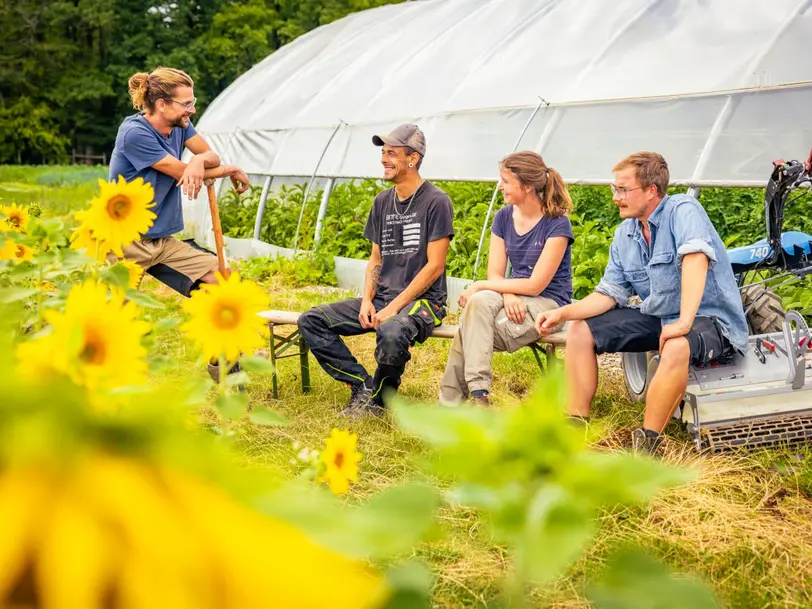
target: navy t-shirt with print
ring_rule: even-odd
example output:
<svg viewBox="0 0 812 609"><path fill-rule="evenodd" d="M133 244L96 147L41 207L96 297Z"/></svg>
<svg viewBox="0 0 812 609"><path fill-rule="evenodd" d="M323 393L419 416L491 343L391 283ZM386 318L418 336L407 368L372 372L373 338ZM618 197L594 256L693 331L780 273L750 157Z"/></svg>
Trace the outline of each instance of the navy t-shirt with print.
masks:
<svg viewBox="0 0 812 609"><path fill-rule="evenodd" d="M452 201L445 192L430 182L426 180L408 200L399 201L394 187L384 190L376 196L364 230L364 236L381 247L382 265L376 294L388 303L402 293L428 261L428 243L444 238L454 238ZM446 275L445 270L420 298L424 298L437 305L446 307L447 295Z"/></svg>
<svg viewBox="0 0 812 609"><path fill-rule="evenodd" d="M507 204L495 215L491 232L504 240L508 258L512 266L510 278L530 278L547 240L554 237L566 237L569 241L561 264L545 289L541 292L540 296L552 299L561 306L571 302L572 296L571 246L574 238L570 221L567 216L555 217L543 216L533 228L522 236L516 232L513 220L513 206Z"/></svg>
<svg viewBox="0 0 812 609"><path fill-rule="evenodd" d="M186 141L197 133L191 122L186 128L174 127L166 138L154 128L141 113L126 118L119 128L110 162L109 177L110 181L117 181L120 174L128 182L140 177L153 186L155 205L152 210L157 216L152 227L142 236L154 239L173 235L183 230L183 220L181 198L181 191L175 179L150 167L170 154L180 160Z"/></svg>

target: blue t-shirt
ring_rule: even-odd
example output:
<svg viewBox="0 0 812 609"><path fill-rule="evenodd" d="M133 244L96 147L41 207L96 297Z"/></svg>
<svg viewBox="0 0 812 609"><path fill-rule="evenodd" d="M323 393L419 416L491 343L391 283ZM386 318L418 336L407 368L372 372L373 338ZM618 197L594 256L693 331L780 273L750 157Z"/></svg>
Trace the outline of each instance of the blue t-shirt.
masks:
<svg viewBox="0 0 812 609"><path fill-rule="evenodd" d="M530 277L547 240L554 237L567 237L568 244L560 265L547 286L539 295L553 300L562 306L571 302L572 290L571 246L574 238L570 221L567 216L555 217L543 216L533 228L522 236L516 232L513 220L513 206L507 204L495 216L492 227L492 233L504 240L508 259L512 265L510 279Z"/></svg>
<svg viewBox="0 0 812 609"><path fill-rule="evenodd" d="M157 216L153 225L143 237L156 239L162 237L170 236L183 230L183 220L181 200L181 191L174 178L151 167L169 154L180 160L186 141L197 134L190 120L187 128L173 127L168 137L161 135L146 119L141 113L126 118L119 128L110 162L109 179L117 181L119 174L129 182L139 177L153 186L156 205L151 209Z"/></svg>

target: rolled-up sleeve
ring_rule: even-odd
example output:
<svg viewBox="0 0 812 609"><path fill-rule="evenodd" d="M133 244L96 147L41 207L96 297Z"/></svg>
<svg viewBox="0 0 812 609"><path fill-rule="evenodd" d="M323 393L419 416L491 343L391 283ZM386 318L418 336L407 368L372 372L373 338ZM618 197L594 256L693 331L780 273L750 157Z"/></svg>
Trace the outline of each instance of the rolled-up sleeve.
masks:
<svg viewBox="0 0 812 609"><path fill-rule="evenodd" d="M713 239L714 227L707 216L698 204L685 203L676 207L672 219L672 229L677 249L677 264L681 264L683 256L695 253L702 253L707 256L710 269L717 263L717 255L713 245Z"/></svg>
<svg viewBox="0 0 812 609"><path fill-rule="evenodd" d="M609 257L604 274L598 285L596 286L595 291L606 295L614 299L620 307L625 306L632 293L632 286L625 278L622 268L619 262L619 254L617 244L617 234L611 245L609 251Z"/></svg>

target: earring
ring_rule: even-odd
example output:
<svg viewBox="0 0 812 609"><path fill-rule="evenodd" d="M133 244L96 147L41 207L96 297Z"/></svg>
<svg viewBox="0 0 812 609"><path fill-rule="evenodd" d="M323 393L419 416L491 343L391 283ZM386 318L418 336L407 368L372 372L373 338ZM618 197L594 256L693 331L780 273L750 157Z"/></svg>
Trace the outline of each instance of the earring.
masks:
<svg viewBox="0 0 812 609"><path fill-rule="evenodd" d="M408 167L411 168L415 165L413 163L409 163Z"/></svg>

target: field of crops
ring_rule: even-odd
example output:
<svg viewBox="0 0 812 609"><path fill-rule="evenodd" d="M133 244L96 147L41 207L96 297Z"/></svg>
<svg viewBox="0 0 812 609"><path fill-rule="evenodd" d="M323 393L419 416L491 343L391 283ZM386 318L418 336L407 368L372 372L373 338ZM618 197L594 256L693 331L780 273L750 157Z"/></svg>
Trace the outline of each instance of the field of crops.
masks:
<svg viewBox="0 0 812 609"><path fill-rule="evenodd" d="M293 267L290 275L301 275L304 270L309 277L328 284L331 280L330 258L335 255L362 259L369 255L369 244L363 237L364 224L375 194L388 185L378 181L365 180L340 183L332 191L320 244L314 251L316 272L300 264ZM618 215L608 187L573 186L570 190L574 203L574 213L571 218L576 239L573 245L573 284L575 298L584 298L596 285L603 273L614 228L618 223ZM451 244L447 266L449 276L473 279L475 258L483 224L496 183L440 182L440 186L450 194L454 207L454 225L456 234ZM701 201L728 248L747 245L765 237L763 190L707 188L701 192ZM306 183L291 187L283 187L269 195L261 229L261 240L278 246L293 247ZM233 237L252 237L261 188L254 187L240 198L231 190L221 197L220 204L224 233ZM812 316L812 282L808 279L805 284L792 284L779 289L785 308L801 310L805 316ZM786 211L784 230L798 230L812 234L812 196L791 203ZM311 192L302 217L299 249L312 250L321 191ZM484 278L487 268L488 230L477 278ZM502 204L501 193L496 202L494 213Z"/></svg>

